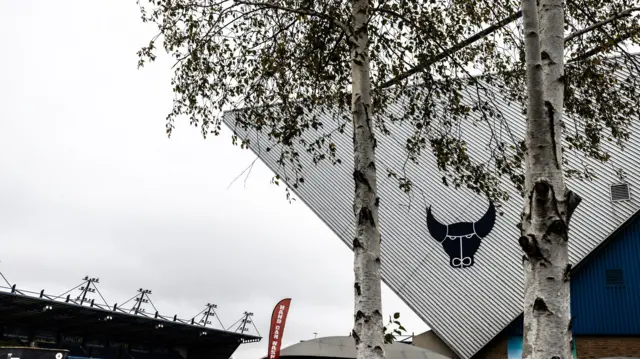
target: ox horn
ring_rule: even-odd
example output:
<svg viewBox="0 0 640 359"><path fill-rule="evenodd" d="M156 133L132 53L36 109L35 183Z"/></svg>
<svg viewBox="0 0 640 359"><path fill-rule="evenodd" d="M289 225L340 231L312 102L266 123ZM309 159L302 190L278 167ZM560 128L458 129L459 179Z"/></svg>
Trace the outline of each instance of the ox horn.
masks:
<svg viewBox="0 0 640 359"><path fill-rule="evenodd" d="M474 227L476 234L482 238L488 235L491 231L495 223L496 215L496 211L493 202L490 202L489 207L487 211L480 220L474 223Z"/></svg>
<svg viewBox="0 0 640 359"><path fill-rule="evenodd" d="M433 238L440 242L441 242L446 238L447 232L447 226L442 224L436 220L431 211L431 206L428 207L427 214L427 225L429 232Z"/></svg>

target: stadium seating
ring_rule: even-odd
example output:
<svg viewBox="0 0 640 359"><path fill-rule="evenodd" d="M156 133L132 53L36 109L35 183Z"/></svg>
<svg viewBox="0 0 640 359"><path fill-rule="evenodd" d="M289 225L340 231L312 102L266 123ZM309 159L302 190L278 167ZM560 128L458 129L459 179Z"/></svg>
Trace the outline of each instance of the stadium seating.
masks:
<svg viewBox="0 0 640 359"><path fill-rule="evenodd" d="M2 338L4 339L0 340L0 346L19 346L23 345L19 340L10 338Z"/></svg>
<svg viewBox="0 0 640 359"><path fill-rule="evenodd" d="M65 349L60 347L58 344L53 343L49 343L37 342L37 347L43 348L54 349Z"/></svg>
<svg viewBox="0 0 640 359"><path fill-rule="evenodd" d="M69 359L184 359L181 354L172 349L158 349L154 350L136 349L129 350L118 346L101 346L89 345L85 347L77 343L65 342L58 344L38 342L36 347L55 349L64 349L69 350ZM0 346L27 346L29 343L13 338L2 338L0 341Z"/></svg>
<svg viewBox="0 0 640 359"><path fill-rule="evenodd" d="M89 357L89 354L87 350L86 350L80 345L76 343L75 343L64 342L57 346L61 349L64 349L69 350L69 356L84 357Z"/></svg>

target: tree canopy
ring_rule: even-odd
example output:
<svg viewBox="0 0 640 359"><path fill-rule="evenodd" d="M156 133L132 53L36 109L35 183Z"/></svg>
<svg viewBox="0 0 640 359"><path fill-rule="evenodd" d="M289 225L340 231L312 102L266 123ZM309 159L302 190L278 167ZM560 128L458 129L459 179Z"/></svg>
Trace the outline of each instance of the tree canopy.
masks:
<svg viewBox="0 0 640 359"><path fill-rule="evenodd" d="M139 51L139 67L154 60L159 45L175 59L171 83L175 97L166 125L169 136L179 119L187 118L191 124L200 127L204 136L220 134L222 111L237 110L237 126L260 131L283 146L279 163L291 169L285 181L295 188L303 179L303 164L294 143L300 143L303 131L317 130L316 140L303 142L305 150L313 154L316 161L328 160L338 162L335 146L329 139L331 132L340 131L350 122L351 48L355 40L350 2L311 0L138 0L143 21L157 25L158 34ZM506 198L507 194L494 185L504 175L522 191L524 142L517 138L497 139L490 144L492 162L480 161L468 155L465 139L447 130L477 114L489 124L503 121L502 109L492 101L496 94L484 83L499 83L510 101L523 112L526 106L523 45L519 1L499 0L490 2L469 0L372 0L369 33L372 85L373 117L379 132L387 133L386 123L397 121L410 123L414 133L406 139L407 159L418 162L423 151L433 151L446 183L470 188L494 199ZM618 68L640 71L640 60L627 49L640 41L639 6L637 0L568 0L566 14L566 70L565 115L573 120L574 127L564 126L565 137L570 147L597 161L606 161L609 156L604 142L622 145L629 136L629 125L639 106L638 80L634 75L622 80L611 75ZM587 166L571 164L566 171L569 176L592 177L595 172ZM346 115L325 124L317 113L327 107ZM403 102L405 111L402 116L391 116L385 109L393 102ZM464 92L471 89L476 93L473 105L461 101ZM406 191L412 183L400 173L392 173Z"/></svg>

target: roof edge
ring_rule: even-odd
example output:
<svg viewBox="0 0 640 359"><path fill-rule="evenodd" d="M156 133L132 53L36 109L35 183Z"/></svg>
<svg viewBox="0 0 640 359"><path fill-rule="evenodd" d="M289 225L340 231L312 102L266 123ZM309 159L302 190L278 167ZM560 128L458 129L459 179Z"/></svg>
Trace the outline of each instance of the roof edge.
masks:
<svg viewBox="0 0 640 359"><path fill-rule="evenodd" d="M263 339L258 335L239 333L222 329L207 327L203 327L199 325L170 320L165 317L155 317L143 315L138 315L117 311L108 310L97 306L86 306L64 301L57 301L47 297L39 297L22 294L3 291L4 287L0 287L0 297L6 297L15 299L20 298L26 298L31 301L54 305L58 307L81 310L88 312L109 314L107 315L141 319L146 321L160 323L169 323L173 326L194 329L222 335L227 335L241 339L250 341Z"/></svg>
<svg viewBox="0 0 640 359"><path fill-rule="evenodd" d="M629 227L634 220L640 218L640 210L638 210L633 214L631 215L613 231L581 260L574 266L571 272L576 272L580 269L594 257L598 253L603 249L619 234Z"/></svg>

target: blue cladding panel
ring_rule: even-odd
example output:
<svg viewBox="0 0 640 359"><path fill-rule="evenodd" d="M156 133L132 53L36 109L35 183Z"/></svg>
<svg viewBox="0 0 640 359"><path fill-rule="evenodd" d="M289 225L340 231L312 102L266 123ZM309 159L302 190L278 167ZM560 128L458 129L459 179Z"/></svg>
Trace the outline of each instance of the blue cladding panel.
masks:
<svg viewBox="0 0 640 359"><path fill-rule="evenodd" d="M640 219L636 218L623 230L614 237L602 250L598 252L573 275L571 283L573 326L574 333L578 335L600 334L605 335L636 335L640 333ZM618 270L622 270L623 286L607 286L607 270Z"/></svg>
<svg viewBox="0 0 640 359"><path fill-rule="evenodd" d="M573 321L573 335L640 335L640 217L634 220L599 251L589 258L585 264L574 272L571 279L571 302ZM618 270L622 270L623 286L607 286L607 270ZM523 319L521 314L504 331L512 336L522 336Z"/></svg>

